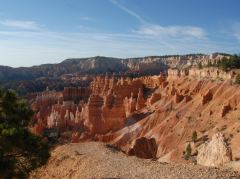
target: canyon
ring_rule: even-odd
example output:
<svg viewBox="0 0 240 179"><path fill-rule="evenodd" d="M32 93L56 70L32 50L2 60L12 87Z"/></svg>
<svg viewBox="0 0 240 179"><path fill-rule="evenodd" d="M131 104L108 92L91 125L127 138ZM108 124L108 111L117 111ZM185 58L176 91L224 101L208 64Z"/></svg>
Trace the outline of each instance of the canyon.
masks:
<svg viewBox="0 0 240 179"><path fill-rule="evenodd" d="M134 155L141 158L158 160L159 162L176 163L192 163L207 166L224 167L232 167L234 163L235 169L239 170L239 164L240 154L239 150L240 130L240 122L239 118L240 110L240 86L234 83L236 73L233 71L226 72L214 67L205 67L201 69L197 67L197 61L192 67L191 59L184 64L191 64L177 69L173 67L161 72L157 75L146 75L139 77L109 74L93 76L89 86L77 87L65 87L63 91L56 92L48 89L43 92L29 94L28 99L31 103L32 108L36 113L34 117L35 123L31 130L35 133L42 135L48 130L51 133L45 138L50 141L52 136L57 136L73 143L77 143L91 140L103 142L129 155ZM208 60L202 61L206 64L214 58L208 56ZM193 140L192 136L195 131L197 134L197 138ZM190 153L186 151L189 145L191 149ZM213 60L221 59L218 55Z"/></svg>

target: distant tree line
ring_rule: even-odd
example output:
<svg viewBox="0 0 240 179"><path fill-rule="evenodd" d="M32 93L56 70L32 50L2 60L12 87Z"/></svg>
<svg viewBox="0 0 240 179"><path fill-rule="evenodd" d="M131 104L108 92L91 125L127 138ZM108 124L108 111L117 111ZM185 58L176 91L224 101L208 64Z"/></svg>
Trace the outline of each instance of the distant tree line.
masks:
<svg viewBox="0 0 240 179"><path fill-rule="evenodd" d="M224 71L230 71L232 69L239 69L240 67L240 55L230 55L232 56L224 57L222 59L215 63L208 62L208 65L206 66L211 67L216 67L223 70Z"/></svg>

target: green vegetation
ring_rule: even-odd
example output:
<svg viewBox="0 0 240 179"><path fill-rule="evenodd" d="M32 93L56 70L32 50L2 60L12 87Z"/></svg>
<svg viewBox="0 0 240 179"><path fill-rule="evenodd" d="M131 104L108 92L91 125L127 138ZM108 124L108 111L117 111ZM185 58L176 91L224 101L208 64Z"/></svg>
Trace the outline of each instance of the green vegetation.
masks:
<svg viewBox="0 0 240 179"><path fill-rule="evenodd" d="M198 69L202 69L203 67L201 62L199 62L198 65Z"/></svg>
<svg viewBox="0 0 240 179"><path fill-rule="evenodd" d="M213 64L213 66L216 66L221 69L225 71L228 71L232 69L239 69L240 67L240 56L236 55L232 55L234 56L225 57L216 64Z"/></svg>
<svg viewBox="0 0 240 179"><path fill-rule="evenodd" d="M195 143L197 140L197 132L195 130L192 134L192 141Z"/></svg>
<svg viewBox="0 0 240 179"><path fill-rule="evenodd" d="M213 66L212 62L209 61L207 65L207 67L212 67Z"/></svg>
<svg viewBox="0 0 240 179"><path fill-rule="evenodd" d="M192 149L190 143L189 143L186 148L187 149L183 152L184 156L184 159L187 160L190 158L192 151Z"/></svg>
<svg viewBox="0 0 240 179"><path fill-rule="evenodd" d="M35 168L45 163L49 156L49 150L47 144L42 141L40 137L33 134L29 132L28 127L31 122L32 117L33 113L31 109L27 103L23 100L18 97L14 92L10 90L4 91L0 90L0 176L3 178L27 178L29 172Z"/></svg>
<svg viewBox="0 0 240 179"><path fill-rule="evenodd" d="M235 78L235 82L236 84L240 84L240 74L237 74Z"/></svg>

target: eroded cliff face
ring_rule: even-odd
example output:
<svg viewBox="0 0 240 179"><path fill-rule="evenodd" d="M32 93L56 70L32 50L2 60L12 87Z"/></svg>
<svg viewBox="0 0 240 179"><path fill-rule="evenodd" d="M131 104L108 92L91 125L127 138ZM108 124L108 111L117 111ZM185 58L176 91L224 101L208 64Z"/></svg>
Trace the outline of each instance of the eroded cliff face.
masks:
<svg viewBox="0 0 240 179"><path fill-rule="evenodd" d="M191 71L194 69L182 71L174 70L168 70L168 76L158 75L131 79L129 78L119 78L111 76L97 76L88 89L80 90L77 94L75 89L68 89L68 93L73 95L66 95L76 97L82 100L76 102L72 98L69 102L60 94L54 97L45 95L39 96L32 105L38 112L35 117L38 122L36 127L48 128L57 127L63 130L69 129L73 132L75 141L88 137L95 140L100 140L114 145L127 153L130 151L137 154L136 149L141 153L141 146L148 148L147 146L152 146L150 153L145 153L144 156L150 156L154 154L157 158L167 161L172 161L183 162L183 152L188 144L191 140L193 131L197 131L198 137L198 144L200 145L206 140L211 138L216 132L222 132L228 142L228 146L232 149L232 158L236 159L240 158L239 154L240 126L239 116L240 112L240 87L237 85L232 85L232 77L228 78L228 73L224 81L218 80L218 75L212 78L195 76L200 73ZM155 154L155 148L153 143L147 140L154 140L157 147ZM48 102L44 102L45 98L50 100ZM205 73L205 68L201 73ZM140 139L145 139L142 143Z"/></svg>
<svg viewBox="0 0 240 179"><path fill-rule="evenodd" d="M220 82L216 79L202 79L189 75L191 73L178 74L177 72L176 75L169 75L167 79L160 82L158 87L154 89L152 93L148 98L146 104L147 106L132 113L127 119L129 125L113 133L101 136L100 139L106 142L110 142L126 151L130 148L132 142L141 137L151 138L155 138L158 148L157 157L169 161L175 161L182 162L183 151L185 151L186 145L191 139L193 131L197 131L200 145L207 138L211 138L211 136L220 131L223 133L228 141L229 145L232 149L233 159L239 156L237 141L240 139L240 123L238 117L240 112L239 105L239 86L233 85L231 79ZM157 98L154 102L150 102L154 96Z"/></svg>
<svg viewBox="0 0 240 179"><path fill-rule="evenodd" d="M84 129L92 135L99 134L105 134L111 131L115 131L124 127L127 118L126 117L130 115L135 111L145 107L145 99L144 92L147 88L144 86L149 86L149 79L144 77L135 79L110 77L106 76L98 76L91 84L89 88L65 88L63 92L57 95L53 92L45 93L38 95L32 105L32 107L37 113L35 117L37 121L36 129L40 126L47 128L59 128L63 130L68 129L78 129L78 127L84 127ZM160 78L156 76L151 80L152 85L156 86Z"/></svg>

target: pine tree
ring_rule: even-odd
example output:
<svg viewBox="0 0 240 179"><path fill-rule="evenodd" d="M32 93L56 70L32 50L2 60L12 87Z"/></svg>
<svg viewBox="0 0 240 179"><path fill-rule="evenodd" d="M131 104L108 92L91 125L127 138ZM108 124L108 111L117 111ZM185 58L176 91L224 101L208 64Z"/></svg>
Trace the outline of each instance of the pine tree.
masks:
<svg viewBox="0 0 240 179"><path fill-rule="evenodd" d="M25 178L31 170L37 167L46 162L47 158L49 157L48 146L43 142L42 142L41 138L29 132L28 127L30 122L32 118L33 112L30 107L25 101L21 99L11 90L5 91L0 90L0 175L4 178Z"/></svg>
<svg viewBox="0 0 240 179"><path fill-rule="evenodd" d="M237 74L235 78L235 82L236 84L240 84L240 74Z"/></svg>
<svg viewBox="0 0 240 179"><path fill-rule="evenodd" d="M197 132L195 130L192 134L192 141L195 142L196 142L197 138Z"/></svg>
<svg viewBox="0 0 240 179"><path fill-rule="evenodd" d="M191 155L192 150L191 147L190 143L189 143L186 148L186 150L184 154L184 157L187 161Z"/></svg>

